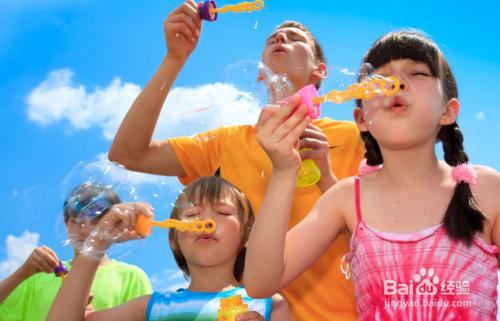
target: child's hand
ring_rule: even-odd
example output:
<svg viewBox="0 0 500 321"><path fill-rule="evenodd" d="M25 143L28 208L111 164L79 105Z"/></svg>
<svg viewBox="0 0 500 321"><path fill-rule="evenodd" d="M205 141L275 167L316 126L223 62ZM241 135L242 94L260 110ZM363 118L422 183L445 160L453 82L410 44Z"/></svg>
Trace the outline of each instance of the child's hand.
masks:
<svg viewBox="0 0 500 321"><path fill-rule="evenodd" d="M331 169L330 154L330 147L326 136L319 127L312 124L309 124L300 137L299 147L301 159L303 160L308 159L313 159L316 163L321 173L321 179L317 184L323 193L330 187L334 185L337 181L337 179Z"/></svg>
<svg viewBox="0 0 500 321"><path fill-rule="evenodd" d="M153 216L153 208L151 205L144 203L121 203L113 206L103 217L96 226L90 237L85 243L84 247L93 252L92 254L103 254L111 244L115 243L124 242L129 240L142 238L142 236L138 235L135 230L135 224L137 215Z"/></svg>
<svg viewBox="0 0 500 321"><path fill-rule="evenodd" d="M247 311L249 312L242 313L238 315L237 314L236 321L265 321L265 319L262 315L255 311Z"/></svg>
<svg viewBox="0 0 500 321"><path fill-rule="evenodd" d="M56 254L53 250L46 246L41 246L34 249L31 254L26 260L21 267L25 272L29 276L39 272L53 273L55 268L59 265L59 259Z"/></svg>
<svg viewBox="0 0 500 321"><path fill-rule="evenodd" d="M187 0L171 13L164 22L164 30L167 46L167 55L176 59L184 60L187 59L196 46L201 32L201 18L199 17L197 4L192 0Z"/></svg>
<svg viewBox="0 0 500 321"><path fill-rule="evenodd" d="M274 105L270 105L263 108L256 126L257 135L257 139L259 143L269 156L273 164L273 171L293 171L296 173L300 167L301 161L300 155L295 148L298 147L299 139L310 121L310 117L307 114L307 107L304 105L297 106L300 100L298 96L292 96L285 104L280 107Z"/></svg>

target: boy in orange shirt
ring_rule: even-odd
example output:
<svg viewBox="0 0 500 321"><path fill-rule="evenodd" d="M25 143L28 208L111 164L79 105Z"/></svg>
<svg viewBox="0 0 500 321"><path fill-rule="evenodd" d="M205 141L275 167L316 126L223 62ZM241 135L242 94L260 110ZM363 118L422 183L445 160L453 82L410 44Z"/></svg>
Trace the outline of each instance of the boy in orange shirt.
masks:
<svg viewBox="0 0 500 321"><path fill-rule="evenodd" d="M271 175L271 162L256 140L255 125L224 127L201 133L192 137L177 137L162 141L152 141L152 135L168 92L187 59L196 46L200 35L201 25L196 2L188 0L172 12L163 24L167 45L167 53L159 68L132 106L115 136L109 155L110 160L118 162L132 170L169 176L178 176L182 183L186 184L201 176L218 174L238 187L249 197L256 212L258 212ZM299 147L310 149L301 153L302 159L314 159L322 174L317 186L296 189L289 227L294 226L303 218L323 192L339 179L356 174L359 163L363 156L364 150L359 133L354 123L323 118L314 121L302 134ZM283 291L291 309L294 320L340 320L345 321L357 319L352 284L343 277L339 268L342 256L348 251L346 238L341 235L319 261ZM314 84L318 89L327 72L324 54L318 42L304 25L294 22L285 22L277 27L267 39L262 55L262 62L276 74L285 74L292 85L288 96L307 84ZM256 126L276 114L261 115Z"/></svg>

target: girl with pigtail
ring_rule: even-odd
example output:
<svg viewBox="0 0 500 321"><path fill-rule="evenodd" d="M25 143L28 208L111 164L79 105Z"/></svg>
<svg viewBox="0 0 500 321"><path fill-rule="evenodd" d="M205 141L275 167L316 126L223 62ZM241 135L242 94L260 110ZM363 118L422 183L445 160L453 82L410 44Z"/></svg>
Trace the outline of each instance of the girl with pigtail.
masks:
<svg viewBox="0 0 500 321"><path fill-rule="evenodd" d="M301 99L295 97L281 107L282 120L264 123L257 130L259 142L273 162L273 173L266 196L249 238L245 271L245 285L250 296L262 297L279 291L317 261L339 234L345 232L351 236L350 248L340 269L353 280L360 320L496 320L500 235L500 174L492 168L470 165L463 147L463 136L456 122L460 107L456 82L448 63L435 43L420 33L412 31L397 31L388 33L376 41L366 54L363 63L372 65L378 75L397 77L400 82L400 91L394 96L358 101L354 116L366 147L365 162L360 168L360 176L339 181L326 192L302 221L287 233L287 226L296 177L301 161L296 145L297 139L310 120L306 106L297 106ZM445 161L438 160L435 150L436 141L442 141ZM264 269L261 262L267 262Z"/></svg>

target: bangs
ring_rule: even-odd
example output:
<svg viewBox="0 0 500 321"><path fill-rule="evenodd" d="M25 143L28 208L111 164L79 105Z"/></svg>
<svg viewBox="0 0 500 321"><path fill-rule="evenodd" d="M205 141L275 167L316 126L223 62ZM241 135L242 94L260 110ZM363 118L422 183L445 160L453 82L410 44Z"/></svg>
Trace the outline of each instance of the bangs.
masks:
<svg viewBox="0 0 500 321"><path fill-rule="evenodd" d="M375 69L379 68L393 60L408 59L424 63L429 67L433 77L440 78L440 51L435 44L417 32L403 31L404 32L390 33L379 39L367 53L364 58L364 63L368 63Z"/></svg>
<svg viewBox="0 0 500 321"><path fill-rule="evenodd" d="M174 209L172 213L172 218L178 218L182 213L185 208L190 206L193 204L213 204L221 202L229 197L231 200L236 201L235 188L226 181L216 176L211 177L204 177L197 180L192 183L180 194L175 203Z"/></svg>
<svg viewBox="0 0 500 321"><path fill-rule="evenodd" d="M221 180L212 181L210 179L206 180L200 181L200 184L193 185L193 188L186 190L184 194L186 198L185 201L195 204L213 204L222 201L228 197L234 198L232 193L230 187Z"/></svg>

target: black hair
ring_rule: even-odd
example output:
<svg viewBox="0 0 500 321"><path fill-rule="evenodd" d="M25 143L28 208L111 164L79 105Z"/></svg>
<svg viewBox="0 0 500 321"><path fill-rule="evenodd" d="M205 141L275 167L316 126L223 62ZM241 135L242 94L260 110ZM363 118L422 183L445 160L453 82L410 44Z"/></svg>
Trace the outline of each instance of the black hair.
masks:
<svg viewBox="0 0 500 321"><path fill-rule="evenodd" d="M377 40L363 57L363 66L369 64L376 69L394 60L409 59L424 63L428 66L433 77L438 78L441 82L446 100L459 97L455 78L447 61L437 45L430 39L421 33L414 31L396 31L388 33ZM485 217L478 208L471 191L469 183L459 182L456 186L452 197L443 219L443 224L448 235L453 239L463 241L467 244L470 244L475 234L483 231ZM445 161L451 166L456 166L468 162L468 157L464 150L462 133L457 123L443 126L438 133L437 140L442 142ZM368 132L362 132L361 136L365 144L367 164L373 166L383 164L383 158L378 144L374 137ZM357 107L362 108L361 100L356 100Z"/></svg>

